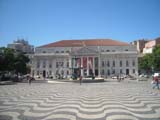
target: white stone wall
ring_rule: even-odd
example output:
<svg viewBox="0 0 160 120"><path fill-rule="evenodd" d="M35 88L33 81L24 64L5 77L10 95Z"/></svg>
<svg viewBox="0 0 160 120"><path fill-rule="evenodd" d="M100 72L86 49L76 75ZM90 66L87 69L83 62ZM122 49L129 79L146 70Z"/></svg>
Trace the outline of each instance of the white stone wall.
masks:
<svg viewBox="0 0 160 120"><path fill-rule="evenodd" d="M153 48L144 48L143 50L143 54L152 53L153 52Z"/></svg>
<svg viewBox="0 0 160 120"><path fill-rule="evenodd" d="M104 76L108 76L108 70L110 71L110 75L119 75L120 73L120 69L121 69L123 74L126 74L126 69L129 69L129 74L134 76L137 75L138 71L138 66L137 55L135 54L126 54L120 53L122 54L103 54L102 58L101 56L101 64L104 61L104 62L105 63L103 67L102 64L101 65L101 70L104 70ZM113 61L115 61L115 66L113 66ZM120 66L120 61L122 61L122 66ZM128 66L126 66L126 61L128 61ZM110 65L108 66L107 64L109 60ZM112 73L113 70L115 70L115 73ZM134 64L133 66L133 62L134 60ZM134 72L133 70L134 68Z"/></svg>
<svg viewBox="0 0 160 120"><path fill-rule="evenodd" d="M103 71L104 73L103 77L104 76L108 76L108 70L110 71L110 75L112 75L112 72L114 68L115 70L115 74L120 74L120 69L122 69L122 73L125 74L126 74L126 69L129 69L129 74L135 76L137 73L138 75L138 65L137 56L138 58L136 47L132 45L128 45L130 46L99 46L101 47L95 46L91 46L87 47L97 51L101 51L101 54L99 55L100 59L99 65L100 64L99 70L101 75ZM71 73L71 57L68 52L69 51L70 53L72 49L77 50L81 47L55 47L51 48L37 48L35 49L35 53L32 65L32 75L34 70L34 76L37 76L37 71L39 71L39 76L43 77L43 71L46 71L46 77L52 76L55 78L57 69L61 74L61 71L64 71L64 75L62 76L67 76L67 72L68 70L70 75ZM63 62L64 65L65 66L56 68L56 62ZM46 63L46 66L47 67L43 68L43 61L47 62ZM40 66L41 67L37 68L37 62L40 61ZM114 59L115 61L115 67L112 66L112 63ZM120 59L122 62L122 67L120 67L119 63ZM127 61L129 62L129 66L127 68L126 64L126 60ZM110 65L108 68L107 64L107 61L110 61ZM132 61L134 60L135 62L135 66L132 65ZM51 62L52 66L52 68L49 67L49 62ZM66 66L68 60L69 64L69 67ZM102 65L102 61L104 61L104 68ZM135 71L135 73L133 73L133 68Z"/></svg>
<svg viewBox="0 0 160 120"><path fill-rule="evenodd" d="M41 54L39 55L35 55L34 58L32 66L32 72L34 69L34 76L38 76L43 77L43 71L46 71L46 77L56 77L56 71L58 70L60 74L63 70L64 72L64 76L68 75L67 74L67 71L69 71L69 67L67 67L67 62L69 62L69 57L65 55L65 56L49 55L46 56ZM56 62L63 62L63 66L56 67ZM38 61L39 63L39 67L37 67ZM43 65L45 61L45 68ZM37 71L39 71L39 74L37 74Z"/></svg>

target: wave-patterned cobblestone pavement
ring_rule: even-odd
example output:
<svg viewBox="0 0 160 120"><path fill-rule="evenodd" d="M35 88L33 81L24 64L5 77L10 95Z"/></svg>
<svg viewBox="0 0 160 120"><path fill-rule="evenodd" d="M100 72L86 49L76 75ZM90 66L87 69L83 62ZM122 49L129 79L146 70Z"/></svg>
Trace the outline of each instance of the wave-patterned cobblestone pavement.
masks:
<svg viewBox="0 0 160 120"><path fill-rule="evenodd" d="M10 85L0 86L0 120L160 120L160 91L156 90L152 90L149 82L107 82L103 83L85 83L81 85L77 83L50 84L46 83L33 83L31 86L26 83L22 83L14 85Z"/></svg>

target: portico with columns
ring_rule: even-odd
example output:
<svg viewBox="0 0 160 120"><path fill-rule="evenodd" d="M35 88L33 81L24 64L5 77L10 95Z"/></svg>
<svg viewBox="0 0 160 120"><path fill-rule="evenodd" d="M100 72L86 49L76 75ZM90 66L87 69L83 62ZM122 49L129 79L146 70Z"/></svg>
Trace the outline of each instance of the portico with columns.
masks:
<svg viewBox="0 0 160 120"><path fill-rule="evenodd" d="M82 48L76 51L72 51L70 54L72 62L71 66L72 68L72 72L79 75L84 76L89 76L93 75L96 76L100 76L99 67L100 65L98 61L99 61L99 52L92 49L86 47L82 47Z"/></svg>

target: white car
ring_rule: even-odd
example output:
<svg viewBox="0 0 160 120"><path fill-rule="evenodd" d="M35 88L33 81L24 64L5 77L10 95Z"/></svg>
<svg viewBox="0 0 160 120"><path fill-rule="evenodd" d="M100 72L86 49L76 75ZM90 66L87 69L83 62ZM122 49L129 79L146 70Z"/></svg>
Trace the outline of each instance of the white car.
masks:
<svg viewBox="0 0 160 120"><path fill-rule="evenodd" d="M154 77L157 76L159 77L160 75L160 73L154 73L153 77L154 75Z"/></svg>
<svg viewBox="0 0 160 120"><path fill-rule="evenodd" d="M113 76L110 78L114 79L117 79L117 76Z"/></svg>

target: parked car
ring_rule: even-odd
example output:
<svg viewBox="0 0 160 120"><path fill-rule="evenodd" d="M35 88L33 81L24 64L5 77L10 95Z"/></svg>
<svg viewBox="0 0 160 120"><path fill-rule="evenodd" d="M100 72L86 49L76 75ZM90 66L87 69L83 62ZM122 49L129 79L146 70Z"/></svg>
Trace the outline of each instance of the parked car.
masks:
<svg viewBox="0 0 160 120"><path fill-rule="evenodd" d="M140 78L144 77L145 78L149 78L149 75L145 74L140 74L139 76Z"/></svg>
<svg viewBox="0 0 160 120"><path fill-rule="evenodd" d="M38 75L35 77L38 79L41 77Z"/></svg>
<svg viewBox="0 0 160 120"><path fill-rule="evenodd" d="M11 76L8 74L2 74L1 77L1 81L6 81L11 80Z"/></svg>
<svg viewBox="0 0 160 120"><path fill-rule="evenodd" d="M79 77L75 74L72 74L71 78L74 80L75 80Z"/></svg>
<svg viewBox="0 0 160 120"><path fill-rule="evenodd" d="M110 77L113 79L117 79L119 77L115 76Z"/></svg>
<svg viewBox="0 0 160 120"><path fill-rule="evenodd" d="M140 74L139 76L140 78L145 76L145 74Z"/></svg>

